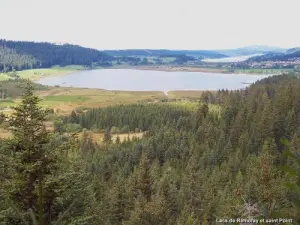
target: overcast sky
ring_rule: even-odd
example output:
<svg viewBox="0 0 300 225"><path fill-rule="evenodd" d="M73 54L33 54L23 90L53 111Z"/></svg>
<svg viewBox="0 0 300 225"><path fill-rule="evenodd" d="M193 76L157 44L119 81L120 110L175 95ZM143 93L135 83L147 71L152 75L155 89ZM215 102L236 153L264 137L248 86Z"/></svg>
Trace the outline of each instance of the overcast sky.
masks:
<svg viewBox="0 0 300 225"><path fill-rule="evenodd" d="M158 49L223 49L255 45L265 45L282 47L286 48L300 46L300 35L299 26L300 16L299 12L300 0L0 0L0 39L24 40L71 43L99 49L151 48Z"/></svg>

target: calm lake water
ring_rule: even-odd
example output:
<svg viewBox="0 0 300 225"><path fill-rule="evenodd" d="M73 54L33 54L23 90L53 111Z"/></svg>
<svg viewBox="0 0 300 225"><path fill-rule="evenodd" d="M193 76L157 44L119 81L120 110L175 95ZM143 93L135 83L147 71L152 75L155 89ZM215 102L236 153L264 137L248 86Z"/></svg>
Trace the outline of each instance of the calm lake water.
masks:
<svg viewBox="0 0 300 225"><path fill-rule="evenodd" d="M77 72L63 76L45 77L36 82L38 83L52 86L57 85L64 87L72 87L97 88L111 90L142 91L161 91L184 90L211 90L226 89L231 90L243 88L249 85L242 83L252 83L260 79L267 77L267 75L256 75L234 74L202 73L204 72L175 72L153 71L143 70L121 69L102 69L98 70L94 70Z"/></svg>

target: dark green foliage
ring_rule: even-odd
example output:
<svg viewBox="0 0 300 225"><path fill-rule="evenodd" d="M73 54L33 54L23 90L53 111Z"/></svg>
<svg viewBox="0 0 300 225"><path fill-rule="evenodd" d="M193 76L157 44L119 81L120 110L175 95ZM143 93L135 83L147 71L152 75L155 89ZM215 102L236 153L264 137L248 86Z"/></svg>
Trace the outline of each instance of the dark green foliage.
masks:
<svg viewBox="0 0 300 225"><path fill-rule="evenodd" d="M106 143L110 143L112 140L111 132L109 128L108 127L105 131L103 141Z"/></svg>
<svg viewBox="0 0 300 225"><path fill-rule="evenodd" d="M55 65L65 66L68 65L81 65L90 66L94 63L102 64L108 62L114 58L106 54L97 50L93 49L86 48L74 45L64 44L66 45L58 45L47 43L41 43L18 41L12 41L0 40L0 72L3 71L3 72L12 71L13 69L20 70L35 68L48 68Z"/></svg>
<svg viewBox="0 0 300 225"><path fill-rule="evenodd" d="M26 54L22 54L18 53L15 49L12 49L7 47L1 43L0 46L0 71L3 72L11 71L14 69L19 70L31 68L34 68L38 66L38 62L33 56Z"/></svg>
<svg viewBox="0 0 300 225"><path fill-rule="evenodd" d="M45 219L44 214L51 214L51 211L49 211L45 208L48 203L51 207L53 201L56 196L50 189L48 193L47 187L44 184L48 177L57 171L57 157L55 153L46 147L49 142L49 135L46 130L44 124L46 120L47 111L42 110L38 105L39 99L33 95L33 88L29 82L25 88L22 103L18 106L13 108L15 111L9 119L9 127L13 135L13 139L8 143L9 154L12 158L11 160L12 164L9 166L11 170L11 176L9 177L10 185L10 189L6 196L18 205L15 206L23 212L25 212L30 209L36 215L40 224L45 224ZM20 218L11 215L7 217L8 224L15 220ZM23 215L28 218L28 215ZM51 193L49 197L49 192Z"/></svg>
<svg viewBox="0 0 300 225"><path fill-rule="evenodd" d="M178 56L187 55L202 58L202 57L213 58L219 58L226 57L226 55L222 54L219 53L215 51L197 50L166 50L162 49L160 50L142 49L138 50L128 49L126 50L105 50L104 52L110 55L115 56L123 57L134 56L149 56L170 57L174 57Z"/></svg>
<svg viewBox="0 0 300 225"><path fill-rule="evenodd" d="M0 81L0 98L2 101L6 99L17 98L15 97L20 97L24 91L24 89L26 86L27 82L31 82L30 83L34 88L36 90L44 90L48 89L48 87L43 85L34 83L29 81L25 79L8 79L10 80Z"/></svg>
<svg viewBox="0 0 300 225"><path fill-rule="evenodd" d="M82 114L73 113L62 121L56 120L57 130L69 124L78 124L87 129L106 129L106 141L110 141L110 132L119 133L123 130L134 131L138 128L145 132L143 139L134 139L121 142L97 145L86 130L81 140L61 134L55 133L47 145L49 149L59 149L59 158L55 175L49 175L56 185L47 185L44 190L55 195L47 195L47 199L56 199L53 203L53 216L57 219L59 213L67 210L72 203L74 204L61 224L77 224L138 225L142 224L173 225L216 224L216 218L293 218L296 225L300 219L296 200L299 199L299 167L298 158L300 146L300 100L299 96L300 84L298 77L288 76L277 76L262 80L242 91L230 91L221 90L216 93L207 93L203 98L204 103L199 105L195 110L184 109L167 103L122 105L100 109L94 109ZM8 165L16 165L16 159L7 154L7 142L2 141L0 151L0 160L4 163L0 170L0 179L8 179L13 172ZM219 104L222 110L217 113L211 110L208 104ZM10 191L8 182L0 183L0 190ZM5 207L0 205L1 215L6 215ZM287 157L283 152L291 152L293 157ZM17 224L12 222L5 224Z"/></svg>
<svg viewBox="0 0 300 225"><path fill-rule="evenodd" d="M81 198L76 192L83 193L89 186L83 181L89 177L84 175L84 167L74 155L66 157L65 154L77 148L77 144L71 145L65 142L56 143L57 139L55 135L49 133L45 128L44 123L48 114L48 110L41 109L38 105L40 99L33 94L33 88L29 81L26 85L22 101L17 107L14 107L14 113L8 118L9 128L12 133L13 138L8 141L1 141L0 158L3 162L0 170L1 180L4 181L0 186L1 194L0 205L7 206L0 209L0 224L16 224L37 223L41 225L55 224L54 221L62 219L63 213L70 210L70 205L76 206L76 210L72 209L73 219L77 219L78 209L80 215L85 208L85 204L88 199L88 193L83 194L85 199L79 200L76 204L72 202ZM76 166L73 165L76 159ZM59 171L65 171L61 174Z"/></svg>
<svg viewBox="0 0 300 225"><path fill-rule="evenodd" d="M191 111L181 107L151 104L135 104L133 105L122 105L111 107L95 109L90 109L87 113L78 115L76 116L74 112L70 117L65 118L65 121L69 123L71 122L75 123L76 122L80 124L84 128L90 129L92 128L105 129L108 127L112 128L113 126L121 128L121 133L126 133L130 131L134 131L138 128L144 131L149 130L151 127L165 125L172 122L177 120L181 117L191 115ZM184 121L182 121L182 125L186 125Z"/></svg>

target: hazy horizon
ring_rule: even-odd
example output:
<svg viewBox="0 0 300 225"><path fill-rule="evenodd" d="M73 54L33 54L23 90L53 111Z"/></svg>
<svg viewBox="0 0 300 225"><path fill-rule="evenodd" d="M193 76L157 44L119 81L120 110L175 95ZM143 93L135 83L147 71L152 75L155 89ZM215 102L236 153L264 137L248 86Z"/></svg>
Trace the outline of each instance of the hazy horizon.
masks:
<svg viewBox="0 0 300 225"><path fill-rule="evenodd" d="M205 49L189 49L169 48L146 48L148 47L142 48L116 48L104 49L94 48L94 49L105 51L125 50L167 50L178 51L182 51L186 50L187 51L199 51L197 50L204 51L223 51L235 49L249 48L254 47L269 47L276 48L280 49L281 47L276 46L260 45L249 45L247 46L243 46L231 48ZM41 41L27 40L13 39L9 39L1 38L0 36L0 40L2 39L8 41L13 41L30 42L43 43L48 43L60 45L67 44L74 45L78 45L82 47L91 48L93 48L93 47L86 46L74 43L69 43L67 42L63 43L47 41ZM281 48L284 49L291 49L289 48ZM297 47L299 46L294 46ZM290 47L293 48L295 47Z"/></svg>
<svg viewBox="0 0 300 225"><path fill-rule="evenodd" d="M66 0L62 1L54 0L29 0L25 1L11 0L0 0L0 20L3 21L0 32L0 39L58 43L68 43L101 50L144 49L196 50L223 50L237 48L242 48L246 46L269 46L283 48L291 48L300 46L300 32L297 32L298 10L299 3L295 0L289 0L277 2L269 0L262 1L256 0L229 0L225 1L219 0L188 0L184 1L170 0L161 1L157 0L129 0L125 1L117 0L106 0L98 1L94 0L76 1Z"/></svg>

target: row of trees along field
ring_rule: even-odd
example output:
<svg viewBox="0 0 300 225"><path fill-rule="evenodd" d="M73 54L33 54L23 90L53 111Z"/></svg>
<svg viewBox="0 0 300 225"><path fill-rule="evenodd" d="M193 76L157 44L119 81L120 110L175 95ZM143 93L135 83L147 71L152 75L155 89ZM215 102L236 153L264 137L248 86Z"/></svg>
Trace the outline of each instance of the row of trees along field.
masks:
<svg viewBox="0 0 300 225"><path fill-rule="evenodd" d="M27 88L23 102L16 108L16 112L7 122L14 134L12 140L1 140L0 196L0 224L7 224L42 224L86 224L137 225L144 224L167 225L181 225L216 224L216 218L292 218L293 222L285 224L300 224L299 196L300 102L300 80L296 76L286 75L266 78L242 91L220 91L214 94L207 92L203 97L203 103L195 110L188 110L163 103L157 104L118 106L101 109L95 109L80 115L73 113L70 117L62 119L62 123L77 123L90 130L94 123L99 128L121 127L127 125L131 131L137 127L146 132L142 139L135 138L116 143L108 141L100 145L94 143L89 133L85 131L82 140L60 132L48 133L42 125L47 113L37 107L38 99L34 96L31 87ZM214 103L221 107L219 112L211 110Z"/></svg>

